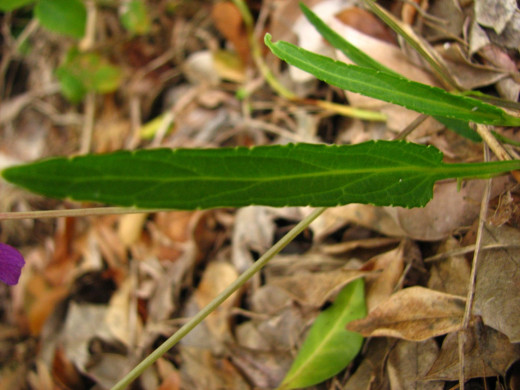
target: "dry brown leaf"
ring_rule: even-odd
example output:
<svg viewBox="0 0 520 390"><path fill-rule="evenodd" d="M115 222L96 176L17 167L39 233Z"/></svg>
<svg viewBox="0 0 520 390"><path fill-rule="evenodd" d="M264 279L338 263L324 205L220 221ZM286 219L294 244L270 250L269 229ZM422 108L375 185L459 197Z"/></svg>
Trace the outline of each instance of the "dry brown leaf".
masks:
<svg viewBox="0 0 520 390"><path fill-rule="evenodd" d="M315 307L320 307L344 286L354 280L372 273L369 271L364 271L348 269L338 269L330 272L302 273L291 276L273 278L268 282L272 285L281 289L293 299L304 305Z"/></svg>
<svg viewBox="0 0 520 390"><path fill-rule="evenodd" d="M350 7L344 9L334 16L343 23L359 31L364 34L389 43L396 44L395 38L391 31L382 21L366 10L358 7Z"/></svg>
<svg viewBox="0 0 520 390"><path fill-rule="evenodd" d="M460 45L455 43L451 44L447 43L436 48L439 54L445 62L452 76L462 88L470 90L492 84L505 77L507 73L498 69L471 62L467 57Z"/></svg>
<svg viewBox="0 0 520 390"><path fill-rule="evenodd" d="M495 244L503 244L505 248L484 251L481 256L477 272L477 278L475 296L475 312L482 316L483 322L487 325L494 328L508 336L511 342L520 342L520 277L520 250L517 246L520 241L520 231L506 226L496 227L487 224L483 236L482 245ZM516 247L507 247L512 245Z"/></svg>
<svg viewBox="0 0 520 390"><path fill-rule="evenodd" d="M510 343L507 337L491 328L478 326L480 327L470 328L466 335L464 358L464 375L466 379L490 376L505 376L507 370L514 362L520 358L520 346ZM439 356L423 380L458 380L460 368L458 334L453 332L444 339Z"/></svg>
<svg viewBox="0 0 520 390"><path fill-rule="evenodd" d="M35 336L39 335L48 317L54 310L56 306L69 292L69 288L65 286L60 286L52 287L47 285L43 277L37 275L33 275L28 283L29 289L28 291L33 295L33 299L30 305L28 305L27 319L30 332Z"/></svg>
<svg viewBox="0 0 520 390"><path fill-rule="evenodd" d="M384 390L389 389L389 381L387 373L384 367L388 356L395 341L393 342L385 338L375 338L373 339L368 339L365 347L367 351L360 363L360 365L354 373L349 379L344 388L351 390L366 390L379 389Z"/></svg>
<svg viewBox="0 0 520 390"><path fill-rule="evenodd" d="M179 372L172 363L164 358L159 358L156 363L160 379L162 380L160 385L157 390L181 390L181 380Z"/></svg>
<svg viewBox="0 0 520 390"><path fill-rule="evenodd" d="M416 240L435 241L444 239L460 227L471 225L478 215L480 208L480 202L485 183L483 180L472 180L467 182L458 191L456 182L441 182L436 184L434 188L434 198L423 208L406 209L402 208L384 208L391 214L408 237ZM507 187L508 178L498 178L493 180L492 197L500 193Z"/></svg>
<svg viewBox="0 0 520 390"><path fill-rule="evenodd" d="M168 212L160 212L155 215L155 222L159 230L173 241L176 242L184 242L188 240L192 230L193 221L198 215L192 211L170 211Z"/></svg>
<svg viewBox="0 0 520 390"><path fill-rule="evenodd" d="M364 264L363 269L370 269L375 271L379 270L383 271L373 278L368 279L366 283L366 298L368 313L376 307L382 302L387 300L392 294L396 290L397 284L401 277L404 267L404 254L405 240L401 245L397 248L374 257Z"/></svg>
<svg viewBox="0 0 520 390"><path fill-rule="evenodd" d="M235 333L238 344L244 347L256 350L267 351L280 350L289 351L294 350L299 343L304 332L312 323L319 313L318 309L307 310L303 310L296 305L287 305L279 309L277 313L268 315L263 312L254 312L251 320L237 326Z"/></svg>
<svg viewBox="0 0 520 390"><path fill-rule="evenodd" d="M200 283L197 289L194 293L194 299L198 307L202 308L211 302L214 298L234 281L238 276L236 269L230 264L226 262L217 261L209 264L205 270ZM218 339L223 339L228 336L230 320L229 317L230 309L236 304L239 294L238 291L231 296L206 318L205 323L212 335Z"/></svg>
<svg viewBox="0 0 520 390"><path fill-rule="evenodd" d="M24 382L27 375L27 368L22 365L14 365L10 366L5 366L0 369L0 376L2 379L0 382L0 390L5 390L20 389L24 387ZM43 387L37 387L40 389Z"/></svg>
<svg viewBox="0 0 520 390"><path fill-rule="evenodd" d="M256 389L275 389L282 381L295 357L287 350L277 350L273 349L268 351L236 347L232 347L230 359L241 371L246 377L249 383Z"/></svg>
<svg viewBox="0 0 520 390"><path fill-rule="evenodd" d="M373 237L375 238L370 238L340 242L335 244L325 244L321 245L320 250L324 253L328 254L333 255L343 254L357 249L374 249L382 247L387 247L393 244L397 244L399 242L399 238L383 237Z"/></svg>
<svg viewBox="0 0 520 390"><path fill-rule="evenodd" d="M312 225L315 236L315 240L319 242L324 240L326 236L340 229L349 224L356 224L362 226L390 237L402 237L406 235L396 222L383 208L370 205L358 204L349 204L349 205L331 208L327 209Z"/></svg>
<svg viewBox="0 0 520 390"><path fill-rule="evenodd" d="M215 3L212 10L212 17L216 26L219 31L226 39L230 41L241 58L244 64L249 61L250 55L249 41L244 23L239 9L231 1L224 1Z"/></svg>
<svg viewBox="0 0 520 390"><path fill-rule="evenodd" d="M250 388L237 369L228 359L215 357L207 350L194 347L181 346L180 348L182 363L180 369L182 381L182 388L189 389L219 390L223 389L236 390L249 390Z"/></svg>
<svg viewBox="0 0 520 390"><path fill-rule="evenodd" d="M383 302L363 319L353 321L347 325L347 329L361 334L366 337L384 336L401 338L412 341L422 341L437 336L455 331L460 328L465 306L465 299L457 296L443 293L421 287L411 287L400 291L391 296L387 301Z"/></svg>
<svg viewBox="0 0 520 390"><path fill-rule="evenodd" d="M454 255L440 261L436 261L432 266L430 270L430 278L428 282L428 288L439 291L455 295L466 296L467 292L467 288L470 278L470 266L464 255ZM461 247L454 238L448 238L439 248L438 253L443 253L452 251Z"/></svg>
<svg viewBox="0 0 520 390"><path fill-rule="evenodd" d="M440 390L444 389L444 383L439 381L437 382L422 382L418 380L426 374L438 355L439 349L435 340L430 339L422 342L413 342L401 340L396 344L390 353L387 365L387 370L390 382L391 390L405 390L409 389L424 390Z"/></svg>

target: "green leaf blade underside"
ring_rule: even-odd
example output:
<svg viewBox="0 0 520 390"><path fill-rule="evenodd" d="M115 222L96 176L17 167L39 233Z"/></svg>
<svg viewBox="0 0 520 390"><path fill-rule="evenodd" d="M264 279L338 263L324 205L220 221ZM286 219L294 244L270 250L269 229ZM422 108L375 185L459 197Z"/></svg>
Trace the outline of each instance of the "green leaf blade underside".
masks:
<svg viewBox="0 0 520 390"><path fill-rule="evenodd" d="M509 115L499 108L482 102L476 99L449 93L445 90L416 82L375 69L353 65L349 65L318 54L313 53L286 42L280 41L273 43L270 35L266 34L265 43L275 55L288 63L312 74L319 79L340 88L408 108L424 114L480 123L496 125L516 126L520 124L520 118Z"/></svg>
<svg viewBox="0 0 520 390"><path fill-rule="evenodd" d="M264 205L276 207L295 206L321 206L330 207L351 203L368 203L376 205L412 207L424 206L431 198L434 182L441 179L487 177L520 168L520 161L467 164L442 164L442 153L435 148L406 142L371 141L355 145L294 144L269 146L210 149L163 149L115 152L110 154L54 158L2 170L4 179L34 192L53 198L98 202L122 206L143 208L188 209Z"/></svg>
<svg viewBox="0 0 520 390"><path fill-rule="evenodd" d="M363 336L357 333L346 330L346 325L353 320L362 318L366 316L366 307L364 293L364 284L363 279L358 279L345 286L335 299L334 303L317 317L307 335L290 369L279 388L284 389L302 388L314 385L334 376L344 369L358 354L363 342Z"/></svg>

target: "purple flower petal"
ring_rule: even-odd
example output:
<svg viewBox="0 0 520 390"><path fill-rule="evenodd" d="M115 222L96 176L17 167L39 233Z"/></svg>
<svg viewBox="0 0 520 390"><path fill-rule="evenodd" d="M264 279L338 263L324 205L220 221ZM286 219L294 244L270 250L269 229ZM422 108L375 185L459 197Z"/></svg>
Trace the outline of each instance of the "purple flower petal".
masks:
<svg viewBox="0 0 520 390"><path fill-rule="evenodd" d="M22 255L19 251L12 247L4 243L0 243L0 280L4 282L9 285L14 285L18 282L21 272L21 270L25 263L25 261Z"/></svg>

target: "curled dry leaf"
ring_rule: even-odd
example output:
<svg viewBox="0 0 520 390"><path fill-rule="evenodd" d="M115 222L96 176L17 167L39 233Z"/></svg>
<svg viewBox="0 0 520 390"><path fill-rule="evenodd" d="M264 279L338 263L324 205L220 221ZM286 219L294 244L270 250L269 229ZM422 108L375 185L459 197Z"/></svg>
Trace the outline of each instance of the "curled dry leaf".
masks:
<svg viewBox="0 0 520 390"><path fill-rule="evenodd" d="M388 299L395 290L400 279L404 268L404 253L406 240L397 248L373 257L364 265L363 269L370 269L382 272L374 278L367 280L366 289L366 297L368 313L376 307L382 302Z"/></svg>
<svg viewBox="0 0 520 390"><path fill-rule="evenodd" d="M353 321L346 326L348 330L358 332L367 337L384 336L401 338L412 341L422 341L430 338L459 330L460 328L465 306L465 299L458 296L443 293L421 287L412 287L400 291L390 297L387 301L383 302L371 312L366 318Z"/></svg>
<svg viewBox="0 0 520 390"><path fill-rule="evenodd" d="M342 269L332 271L316 273L300 274L273 279L270 283L285 291L290 296L302 304L317 307L321 306L343 287L350 282L366 275L371 271L366 271Z"/></svg>

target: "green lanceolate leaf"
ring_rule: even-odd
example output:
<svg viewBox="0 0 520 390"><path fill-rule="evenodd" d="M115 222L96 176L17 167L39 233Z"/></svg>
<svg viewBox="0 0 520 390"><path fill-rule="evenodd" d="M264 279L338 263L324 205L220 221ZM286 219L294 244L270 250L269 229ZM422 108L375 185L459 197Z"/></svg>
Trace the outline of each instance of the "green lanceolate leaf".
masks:
<svg viewBox="0 0 520 390"><path fill-rule="evenodd" d="M349 322L366 316L366 310L363 279L358 279L348 284L338 295L333 304L319 315L316 319L308 333L291 368L278 389L287 389L308 387L321 382L339 373L353 360L358 353L363 343L363 336L357 333L346 330L346 326Z"/></svg>
<svg viewBox="0 0 520 390"><path fill-rule="evenodd" d="M487 177L520 168L520 161L465 164L443 164L441 152L434 148L411 143L393 141L371 141L355 145L334 145L300 144L212 149L164 149L115 152L111 154L78 156L70 158L54 158L6 169L1 173L5 179L20 186L52 198L69 198L82 201L94 201L117 205L144 208L185 209L265 205L277 207L310 205L331 207L351 203L364 203L410 207L423 206L431 199L433 184L437 179Z"/></svg>
<svg viewBox="0 0 520 390"><path fill-rule="evenodd" d="M475 99L449 93L445 90L409 80L392 74L371 68L349 65L318 54L313 53L286 42L280 41L273 43L270 35L266 33L265 40L266 44L274 54L286 62L312 74L321 80L340 88L385 101L391 103L397 104L424 114L480 123L499 125L515 126L520 125L520 118L509 115L499 108L482 102Z"/></svg>

